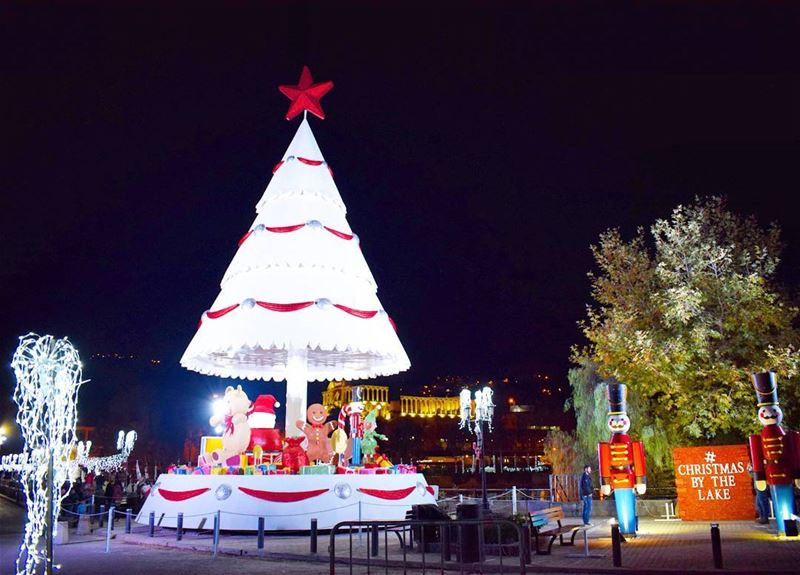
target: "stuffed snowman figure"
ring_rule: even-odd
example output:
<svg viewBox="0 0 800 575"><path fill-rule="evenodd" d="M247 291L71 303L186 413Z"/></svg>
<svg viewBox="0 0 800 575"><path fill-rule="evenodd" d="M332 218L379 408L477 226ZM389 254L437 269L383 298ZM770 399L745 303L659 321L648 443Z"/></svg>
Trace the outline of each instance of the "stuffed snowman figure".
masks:
<svg viewBox="0 0 800 575"><path fill-rule="evenodd" d="M255 446L260 446L264 452L277 452L282 450L282 443L279 430L275 428L276 419L275 408L280 406L280 404L273 395L260 395L256 399L252 407L247 420L251 431L251 440L248 450L252 451Z"/></svg>

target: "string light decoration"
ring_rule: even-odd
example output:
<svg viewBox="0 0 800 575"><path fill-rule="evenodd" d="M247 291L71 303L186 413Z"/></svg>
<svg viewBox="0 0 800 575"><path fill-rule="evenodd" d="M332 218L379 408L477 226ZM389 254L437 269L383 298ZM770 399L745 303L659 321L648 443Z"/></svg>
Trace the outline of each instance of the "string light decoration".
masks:
<svg viewBox="0 0 800 575"><path fill-rule="evenodd" d="M492 400L493 390L486 385L482 390L477 390L475 393L474 403L469 389L462 389L459 395L459 428L475 432L476 434L481 433L481 430L476 428L476 424L480 422L484 422L488 424L489 431L492 432L492 422L495 405Z"/></svg>
<svg viewBox="0 0 800 575"><path fill-rule="evenodd" d="M485 512L489 512L489 506L486 487L485 466L483 458L484 450L484 423L488 425L488 429L491 433L495 405L492 400L493 393L490 387L486 386L481 390L475 391L474 402L468 389L462 389L459 395L459 428L468 430L475 433L477 441L473 445L475 456L480 461L481 483L483 507Z"/></svg>
<svg viewBox="0 0 800 575"><path fill-rule="evenodd" d="M123 466L127 461L137 439L137 435L136 431L132 430L126 433L120 429L117 439L117 449L119 452L111 456L97 457L88 457L92 445L92 441L82 442L78 442L76 457L74 461L76 467L85 467L87 471L96 474L103 472L115 471ZM78 470L73 471L73 477L77 476Z"/></svg>
<svg viewBox="0 0 800 575"><path fill-rule="evenodd" d="M57 510L71 487L72 479L70 455L76 443L77 397L82 381L82 367L78 352L67 338L60 339L31 333L21 337L11 363L17 381L13 398L18 407L17 420L24 443L23 453L0 458L0 470L17 472L27 501L27 522L16 565L16 575L33 575L40 563L44 562L46 574L52 573L52 538L57 528ZM45 550L40 549L43 534L45 539ZM66 491L55 488L67 484Z"/></svg>

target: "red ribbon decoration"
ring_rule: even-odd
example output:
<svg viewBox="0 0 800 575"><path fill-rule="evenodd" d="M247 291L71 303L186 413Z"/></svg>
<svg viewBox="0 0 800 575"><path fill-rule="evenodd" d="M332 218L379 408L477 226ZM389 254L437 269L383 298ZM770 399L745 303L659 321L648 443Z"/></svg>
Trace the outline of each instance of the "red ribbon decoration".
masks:
<svg viewBox="0 0 800 575"><path fill-rule="evenodd" d="M408 488L395 490L385 490L362 488L356 489L360 492L377 498L388 500L398 500L403 499L410 495L416 488L416 485Z"/></svg>
<svg viewBox="0 0 800 575"><path fill-rule="evenodd" d="M253 497L272 502L278 502L285 503L301 501L315 497L330 491L327 488L308 491L292 492L278 492L259 490L242 487L237 488L244 493Z"/></svg>
<svg viewBox="0 0 800 575"><path fill-rule="evenodd" d="M325 164L325 162L318 160L312 160L307 158L301 157L293 157L302 163L312 166L319 166ZM278 170L285 163L282 159L273 168L272 170L273 176ZM331 176L333 177L333 172L329 165L328 170Z"/></svg>
<svg viewBox="0 0 800 575"><path fill-rule="evenodd" d="M265 227L264 230L274 233L286 233L296 231L304 227L306 224L300 224L296 225L277 227Z"/></svg>
<svg viewBox="0 0 800 575"><path fill-rule="evenodd" d="M221 317L229 313L234 310L240 306L240 304L234 304L216 311L210 311L206 312L207 317L211 319L216 319Z"/></svg>
<svg viewBox="0 0 800 575"><path fill-rule="evenodd" d="M272 311L284 313L298 311L312 306L317 302L311 301L285 304L257 301L254 303L262 308ZM378 314L378 310L359 310L340 304L333 304L334 307L351 315L363 319L370 319L374 317ZM211 319L216 319L223 316L239 307L241 304L235 304L216 311L207 311L205 315ZM387 314L387 318L395 332L397 332L396 323ZM198 325L198 330L202 325L202 318Z"/></svg>
<svg viewBox="0 0 800 575"><path fill-rule="evenodd" d="M435 490L434 489L432 486L426 486L426 490L432 495L434 495Z"/></svg>
<svg viewBox="0 0 800 575"><path fill-rule="evenodd" d="M364 319L369 319L375 316L379 311L371 311L359 310L355 309L339 304L334 304L334 308L335 307L351 315Z"/></svg>
<svg viewBox="0 0 800 575"><path fill-rule="evenodd" d="M326 226L323 226L325 230L338 237L345 240L352 240L354 236L353 234L347 234Z"/></svg>
<svg viewBox="0 0 800 575"><path fill-rule="evenodd" d="M282 304L256 301L257 305L265 309L278 312L289 312L301 310L314 305L313 301L288 304Z"/></svg>
<svg viewBox="0 0 800 575"><path fill-rule="evenodd" d="M203 488L185 491L172 491L159 488L156 492L165 499L171 501L182 501L193 498L210 490L210 488Z"/></svg>
<svg viewBox="0 0 800 575"><path fill-rule="evenodd" d="M264 230L274 233L287 233L296 231L303 228L308 224L299 224L295 225L278 227L265 227ZM354 239L354 234L348 234L327 226L323 226L324 229L335 236L348 241ZM252 236L255 230L250 230L239 240L238 245L240 246L248 239Z"/></svg>

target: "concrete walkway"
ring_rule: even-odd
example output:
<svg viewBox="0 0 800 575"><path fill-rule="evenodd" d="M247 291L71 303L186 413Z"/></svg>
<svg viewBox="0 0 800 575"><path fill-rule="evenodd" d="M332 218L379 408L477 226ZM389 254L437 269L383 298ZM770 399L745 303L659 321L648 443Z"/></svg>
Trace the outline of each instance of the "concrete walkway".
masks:
<svg viewBox="0 0 800 575"><path fill-rule="evenodd" d="M709 523L664 522L647 519L641 521L639 537L627 539L622 546L622 570L634 570L638 573L681 572L714 572ZM773 535L774 525L759 525L753 522L719 522L722 541L723 570L752 573L763 572L800 572L800 539L780 539ZM556 541L551 555L533 555L527 570L533 572L620 572L613 566L609 523L605 522L589 530L589 552L592 557L584 557L585 550L582 536L577 537L575 546L560 546ZM315 564L314 573L328 561L329 535L319 536L317 554L309 553L310 541L308 536L267 536L263 555L271 559L308 561ZM119 536L119 542L154 547L166 547L210 553L213 539L209 533L187 533L182 541L176 541L174 531L162 530L152 539L142 532ZM218 553L229 556L260 556L255 535L228 535L222 534ZM390 534L386 539L381 532L378 562L388 557L390 567L402 567L403 555L397 536ZM368 549L366 533L360 541L355 533L352 543L353 555L361 563L366 562ZM346 534L336 540L336 557L345 560L350 554L350 540ZM425 562L428 569L440 570L441 555L437 553L425 553ZM424 558L418 551L407 551L406 560L411 566L420 567ZM516 557L505 557L503 563L505 572L514 572L518 563ZM489 571L499 570L500 562L496 556L488 558L485 567ZM461 570L457 563L445 563L445 569Z"/></svg>
<svg viewBox="0 0 800 575"><path fill-rule="evenodd" d="M162 573L189 572L197 575L234 573L241 575L252 573L276 572L282 575L306 575L329 573L328 534L320 534L317 554L310 554L308 535L281 536L268 534L264 552L259 554L255 535L222 534L218 559L211 559L212 539L210 532L187 532L182 542L176 542L174 530L160 529L153 538L148 537L146 526L136 526L134 534L124 534L124 521L119 519L110 553L106 554L102 532L79 538L72 535L70 544L55 546L55 557L64 574L98 575L116 572L128 575L154 575ZM639 537L627 541L622 547L622 569L613 568L611 555L610 528L607 522L599 523L589 531L589 552L600 557L580 557L584 550L581 537L576 538L576 547L562 547L556 542L551 555L534 555L526 571L541 573L714 573L708 523L662 522L643 518ZM773 534L775 525L764 526L748 522L720 522L724 571L745 573L800 572L800 540L779 539ZM24 510L0 499L0 574L12 573L24 520ZM389 559L389 570L371 560L370 573L402 573L403 555L396 536L391 534L385 539L381 533L378 560ZM353 534L353 557L361 563L353 566L353 573L366 573L367 539L365 534L361 541ZM336 557L343 561L349 556L350 538L343 534L336 541ZM428 573L440 570L440 553L427 553L424 557ZM408 570L421 567L423 556L415 551L407 551ZM502 565L506 574L519 571L516 557L505 557ZM484 572L499 572L499 559L494 555L483 567ZM339 563L336 572L350 574L349 566ZM445 563L445 569L460 572L459 564ZM479 572L477 565L464 572Z"/></svg>

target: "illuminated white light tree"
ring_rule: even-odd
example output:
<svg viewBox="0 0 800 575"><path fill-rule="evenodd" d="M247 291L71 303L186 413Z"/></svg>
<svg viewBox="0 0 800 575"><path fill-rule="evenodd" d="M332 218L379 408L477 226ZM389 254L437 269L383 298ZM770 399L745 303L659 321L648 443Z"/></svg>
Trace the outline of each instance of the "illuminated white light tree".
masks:
<svg viewBox="0 0 800 575"><path fill-rule="evenodd" d="M117 469L124 463L132 450L136 439L136 431L119 432L117 444L120 453L105 457L87 457L92 443L77 442L76 433L78 391L82 383L82 367L78 352L66 338L58 340L50 336L39 336L32 333L20 338L20 343L11 362L17 382L13 398L18 407L17 419L24 442L23 452L3 457L0 461L0 470L18 473L27 502L27 522L16 565L16 574L33 575L42 562L48 575L52 573L53 565L52 540L57 530L57 518L61 502L71 488L72 480L79 476L79 465L96 472ZM40 549L41 536L45 538L44 551Z"/></svg>
<svg viewBox="0 0 800 575"><path fill-rule="evenodd" d="M52 537L57 528L58 509L71 484L71 452L76 444L77 394L82 383L80 358L77 351L68 340L29 334L22 337L11 364L17 381L13 397L18 407L17 419L24 442L23 453L4 457L0 462L0 469L17 472L27 501L27 522L16 566L17 574L32 575L43 561L46 573L52 573ZM40 541L44 533L45 549L40 549ZM65 483L69 486L64 492L57 488Z"/></svg>
<svg viewBox="0 0 800 575"><path fill-rule="evenodd" d="M307 382L334 379L353 380L395 374L411 366L392 323L376 295L377 286L359 246L359 240L348 225L344 203L305 116L306 110L324 118L318 99L333 86L328 82L314 84L306 67L298 85L280 87L292 101L287 120L303 112L304 117L256 208L256 217L222 279L220 293L208 311L202 314L200 326L181 359L182 366L208 375L256 380L287 380L285 435L301 435L294 422L306 419Z"/></svg>

